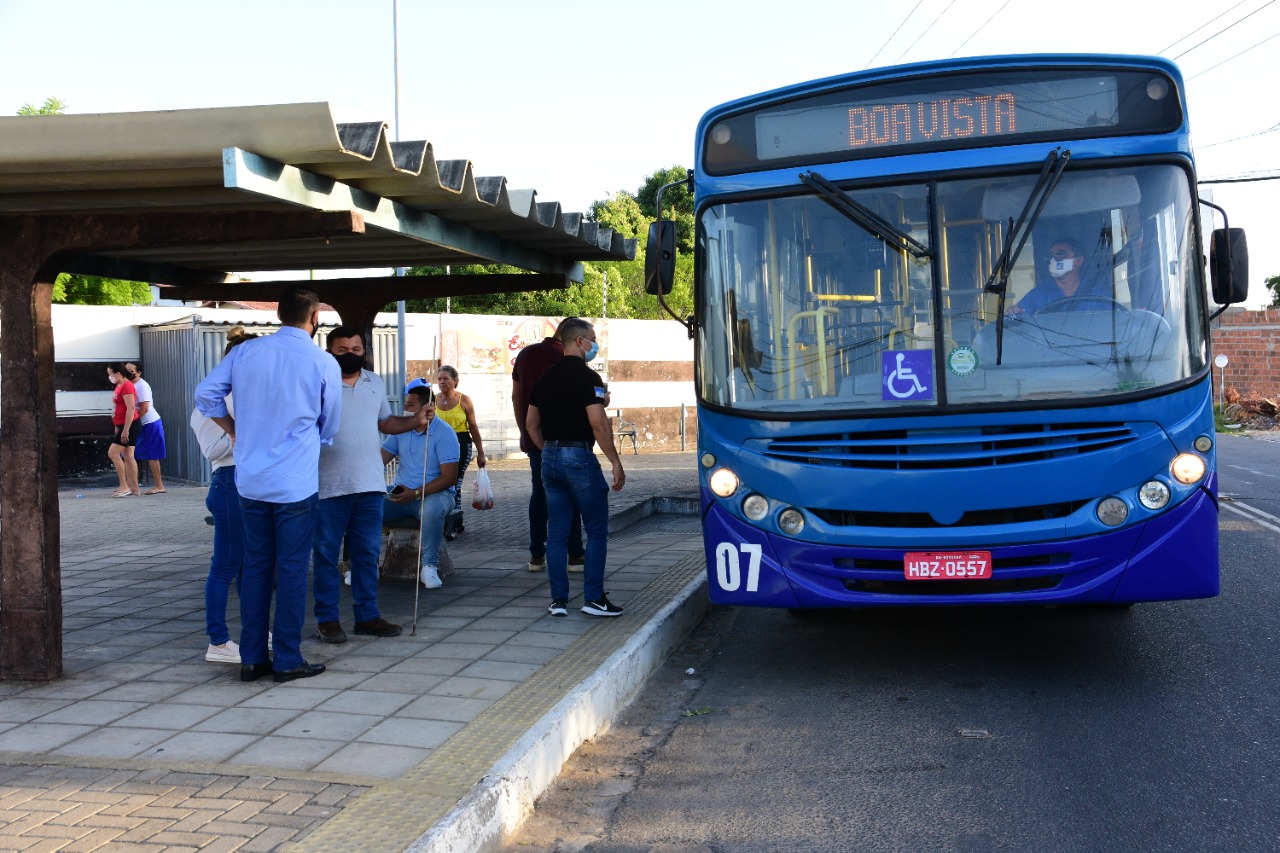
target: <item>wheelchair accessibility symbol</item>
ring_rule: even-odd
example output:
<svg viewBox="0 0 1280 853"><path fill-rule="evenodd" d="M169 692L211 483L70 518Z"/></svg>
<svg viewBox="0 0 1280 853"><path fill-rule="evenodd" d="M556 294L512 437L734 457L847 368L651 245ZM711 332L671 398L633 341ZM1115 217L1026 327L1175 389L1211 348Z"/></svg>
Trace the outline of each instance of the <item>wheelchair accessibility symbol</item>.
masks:
<svg viewBox="0 0 1280 853"><path fill-rule="evenodd" d="M882 400L933 400L933 350L909 350L907 351L887 351L882 353Z"/></svg>

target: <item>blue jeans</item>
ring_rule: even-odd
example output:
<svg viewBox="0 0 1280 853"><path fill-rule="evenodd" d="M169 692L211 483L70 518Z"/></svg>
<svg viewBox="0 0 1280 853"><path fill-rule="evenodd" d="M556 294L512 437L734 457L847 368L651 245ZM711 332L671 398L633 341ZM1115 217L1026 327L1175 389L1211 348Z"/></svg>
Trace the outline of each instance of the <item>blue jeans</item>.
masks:
<svg viewBox="0 0 1280 853"><path fill-rule="evenodd" d="M545 560L548 525L548 511L546 494L542 479L542 451L534 447L528 453L531 472L531 493L528 510L529 520L529 551L533 562ZM582 558L584 554L580 513L573 511L568 538L568 553L570 558Z"/></svg>
<svg viewBox="0 0 1280 853"><path fill-rule="evenodd" d="M542 480L545 488L548 511L548 534L546 544L547 571L552 600L567 600L569 596L567 565L568 553L567 545L572 515L575 511L580 514L586 537L583 589L584 599L594 601L604 595L603 580L606 560L609 516L608 495L609 491L599 463L591 448L556 447L548 445L542 449Z"/></svg>
<svg viewBox="0 0 1280 853"><path fill-rule="evenodd" d="M439 551L443 538L443 527L445 518L454 509L454 497L452 489L424 496L421 500L398 504L384 498L383 511L384 524L409 519L418 520L421 513L420 530L421 562L423 567L439 567Z"/></svg>
<svg viewBox="0 0 1280 853"><path fill-rule="evenodd" d="M262 664L270 660L267 647L268 631L272 626L271 611L273 584L276 598L273 645L275 670L295 669L304 663L300 649L302 625L304 621L309 560L315 534L317 495L296 502L277 503L241 498L245 535L245 561L240 587L242 624L241 647L241 664Z"/></svg>
<svg viewBox="0 0 1280 853"><path fill-rule="evenodd" d="M231 638L226 622L228 598L232 581L240 586L244 551L244 529L238 492L235 482L235 466L214 469L205 504L214 519L213 552L205 589L206 629L212 645L223 645Z"/></svg>
<svg viewBox="0 0 1280 853"><path fill-rule="evenodd" d="M380 618L377 602L378 560L381 545L384 493L379 491L336 496L319 500L313 554L313 582L314 614L318 623L340 621L339 599L341 584L338 567L343 541L345 537L349 560L354 618L356 622L366 622Z"/></svg>

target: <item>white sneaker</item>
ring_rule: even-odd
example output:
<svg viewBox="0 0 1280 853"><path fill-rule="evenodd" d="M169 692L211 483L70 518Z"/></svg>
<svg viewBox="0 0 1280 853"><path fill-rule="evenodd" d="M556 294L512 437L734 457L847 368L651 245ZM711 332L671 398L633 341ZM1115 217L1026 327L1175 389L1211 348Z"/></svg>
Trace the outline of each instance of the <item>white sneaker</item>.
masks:
<svg viewBox="0 0 1280 853"><path fill-rule="evenodd" d="M239 647L235 642L229 640L221 645L209 645L206 653L205 660L209 662L237 664L241 662Z"/></svg>
<svg viewBox="0 0 1280 853"><path fill-rule="evenodd" d="M442 587L443 583L438 572L438 567L432 566L423 566L420 573L420 578L424 587L428 589L434 589Z"/></svg>
<svg viewBox="0 0 1280 853"><path fill-rule="evenodd" d="M351 572L347 570L344 574L344 582L347 587L351 586Z"/></svg>

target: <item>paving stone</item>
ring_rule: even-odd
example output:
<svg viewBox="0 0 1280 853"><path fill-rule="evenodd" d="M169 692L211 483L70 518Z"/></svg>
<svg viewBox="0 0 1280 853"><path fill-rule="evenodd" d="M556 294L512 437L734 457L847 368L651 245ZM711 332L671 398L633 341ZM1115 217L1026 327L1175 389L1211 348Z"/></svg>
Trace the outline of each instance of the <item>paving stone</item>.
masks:
<svg viewBox="0 0 1280 853"><path fill-rule="evenodd" d="M452 776L459 755L479 754L500 742L481 739L447 753L497 703L525 700L507 696L599 624L576 613L566 621L545 618L546 576L526 572L528 472L525 460L493 460L490 474L498 479L505 511L467 514L468 531L451 548L457 569L439 592L418 591L418 628L411 634L415 589L411 583L383 582L378 593L384 616L407 629L398 638L356 638L339 647L314 641L314 621L304 624L303 655L330 668L322 677L277 686L269 679L240 683L236 666L205 663L203 590L211 540L208 528L189 521L203 516L205 489L173 485L163 502L150 503L129 544L102 542L98 524L109 489L87 492L89 500L62 500L64 679L47 685L0 684L0 747L25 758L0 767L0 822L0 850L17 846L15 827L28 826L34 850L307 850L307 840L358 816L371 788L315 778L314 774L339 774L358 779L413 779L435 760L446 759ZM612 536L607 588L627 591L623 601L701 545L694 518L690 534L655 536L645 520ZM691 452L680 459L679 471L666 459L610 502L616 508L669 487L672 494L696 496L696 470ZM461 794L438 781L429 786L399 783L374 789L449 808ZM65 765L82 755L98 761L128 760L130 768ZM495 710L497 720L527 720L509 704ZM208 772L221 765L230 770L253 767L254 776ZM235 595L228 612L234 637L239 633ZM412 836L397 845L371 845L369 849L404 849ZM490 765L479 765L463 793ZM659 539L670 553L653 553Z"/></svg>

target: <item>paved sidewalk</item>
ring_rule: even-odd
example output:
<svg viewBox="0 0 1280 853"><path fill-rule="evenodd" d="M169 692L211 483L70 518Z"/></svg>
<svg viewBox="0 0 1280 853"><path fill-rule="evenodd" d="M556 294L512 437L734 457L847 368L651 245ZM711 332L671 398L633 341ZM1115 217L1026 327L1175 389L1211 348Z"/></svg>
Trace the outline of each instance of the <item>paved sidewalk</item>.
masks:
<svg viewBox="0 0 1280 853"><path fill-rule="evenodd" d="M563 759L607 722L705 608L695 454L624 456L628 484L610 498L614 518L605 588L627 611L621 619L599 620L580 614L580 576L573 575L569 619L548 618L546 576L526 571L528 468L524 459L490 463L497 501L493 511L466 510L466 532L449 546L455 569L442 590L421 591L417 636L410 636L414 589L410 581L381 583L382 615L406 626L401 638L351 637L344 646L319 643L309 605L302 652L329 669L319 677L284 684L239 682L237 666L206 663L203 596L213 530L203 522L205 489L170 485L165 495L114 500L110 488L65 489L61 496L65 678L49 684L0 683L0 850L476 850L514 822L555 775ZM349 588L343 587L343 625L351 632ZM133 518L132 541L121 542L119 520Z"/></svg>

